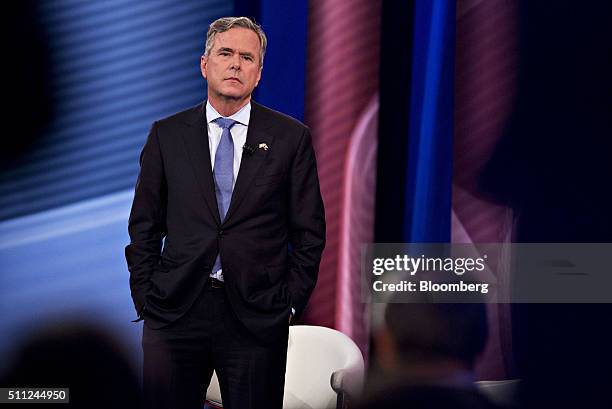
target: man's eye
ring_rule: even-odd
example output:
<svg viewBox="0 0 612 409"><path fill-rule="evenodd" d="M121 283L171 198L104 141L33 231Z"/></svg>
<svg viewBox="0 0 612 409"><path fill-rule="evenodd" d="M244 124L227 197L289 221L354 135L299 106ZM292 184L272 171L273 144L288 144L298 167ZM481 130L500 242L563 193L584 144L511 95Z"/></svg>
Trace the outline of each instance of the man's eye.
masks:
<svg viewBox="0 0 612 409"><path fill-rule="evenodd" d="M219 55L224 56L228 56L231 54L228 52L220 52Z"/></svg>
<svg viewBox="0 0 612 409"><path fill-rule="evenodd" d="M244 59L248 61L253 61L253 58L249 56L243 56Z"/></svg>

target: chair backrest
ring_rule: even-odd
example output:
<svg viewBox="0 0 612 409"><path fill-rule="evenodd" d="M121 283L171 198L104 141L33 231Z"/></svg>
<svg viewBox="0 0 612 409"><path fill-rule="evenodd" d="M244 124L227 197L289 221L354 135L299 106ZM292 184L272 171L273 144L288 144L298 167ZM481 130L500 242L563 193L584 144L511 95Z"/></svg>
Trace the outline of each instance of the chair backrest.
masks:
<svg viewBox="0 0 612 409"><path fill-rule="evenodd" d="M344 383L348 393L356 396L360 391L364 376L364 361L360 350L350 338L341 332L329 328L316 326L290 326L289 331L289 338L283 409L309 408L318 409L336 408L337 394L332 388L330 383L333 372L347 370L347 375ZM207 392L207 399L210 403L218 405L222 403L216 373Z"/></svg>
<svg viewBox="0 0 612 409"><path fill-rule="evenodd" d="M336 408L337 395L331 386L331 378L333 373L340 370L349 370L351 375L349 394L355 395L359 393L364 378L364 362L361 352L354 342L347 336L340 332L329 328L316 326L292 326L290 330L284 402L284 409L305 408Z"/></svg>
<svg viewBox="0 0 612 409"><path fill-rule="evenodd" d="M215 371L210 382L210 384L207 390L206 397L206 403L210 405L215 408L222 408L222 402L219 382Z"/></svg>
<svg viewBox="0 0 612 409"><path fill-rule="evenodd" d="M520 386L520 379L509 379L511 380L487 381L480 381L476 382L477 388L493 402L502 406L513 407L517 405L518 399L518 389Z"/></svg>

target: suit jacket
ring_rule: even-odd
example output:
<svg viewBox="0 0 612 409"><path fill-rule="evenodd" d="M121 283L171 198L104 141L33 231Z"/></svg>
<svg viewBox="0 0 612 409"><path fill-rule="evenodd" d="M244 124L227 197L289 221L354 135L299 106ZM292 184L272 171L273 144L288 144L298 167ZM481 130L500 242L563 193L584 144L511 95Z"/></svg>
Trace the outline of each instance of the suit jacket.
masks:
<svg viewBox="0 0 612 409"><path fill-rule="evenodd" d="M252 106L246 144L256 148L252 154L244 150L229 209L222 222L218 211L208 143L206 112L204 103L154 123L140 157L140 170L129 220L130 243L125 250L130 276L131 293L137 312L144 311L145 324L154 329L168 325L183 315L202 292L217 255L220 254L227 296L239 320L261 340L271 342L279 336L286 327L292 306L298 314L303 311L316 282L320 260L325 241L325 217L309 129L299 121L251 101ZM267 150L259 147L263 142L268 146Z"/></svg>

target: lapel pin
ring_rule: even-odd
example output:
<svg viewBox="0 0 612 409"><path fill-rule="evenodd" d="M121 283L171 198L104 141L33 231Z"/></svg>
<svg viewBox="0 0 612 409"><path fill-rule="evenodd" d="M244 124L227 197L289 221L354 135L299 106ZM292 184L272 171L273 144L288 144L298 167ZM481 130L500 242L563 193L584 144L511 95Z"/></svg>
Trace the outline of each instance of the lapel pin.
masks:
<svg viewBox="0 0 612 409"><path fill-rule="evenodd" d="M258 147L261 149L264 149L266 152L269 148L268 145L265 143L260 143Z"/></svg>

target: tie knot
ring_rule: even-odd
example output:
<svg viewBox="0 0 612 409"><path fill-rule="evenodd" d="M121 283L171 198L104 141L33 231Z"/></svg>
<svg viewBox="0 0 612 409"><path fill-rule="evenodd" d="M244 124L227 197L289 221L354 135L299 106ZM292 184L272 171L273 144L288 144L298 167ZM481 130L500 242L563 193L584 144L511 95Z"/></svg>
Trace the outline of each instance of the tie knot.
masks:
<svg viewBox="0 0 612 409"><path fill-rule="evenodd" d="M231 129L231 128L236 122L235 120L228 118L219 117L213 121L215 122L223 129Z"/></svg>

